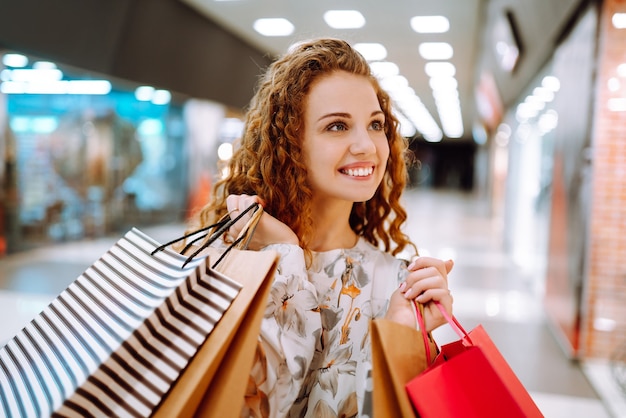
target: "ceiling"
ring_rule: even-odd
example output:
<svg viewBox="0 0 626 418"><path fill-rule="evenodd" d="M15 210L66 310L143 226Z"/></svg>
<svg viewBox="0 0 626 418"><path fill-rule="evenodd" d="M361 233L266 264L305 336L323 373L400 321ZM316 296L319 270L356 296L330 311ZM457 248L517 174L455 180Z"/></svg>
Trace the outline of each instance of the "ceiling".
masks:
<svg viewBox="0 0 626 418"><path fill-rule="evenodd" d="M447 42L453 46L454 55L448 61L455 65L463 123L464 139L471 138L472 125L476 117L474 93L475 70L479 49L482 22L484 14L482 0L440 0L436 1L414 0L396 0L389 2L376 0L348 1L321 0L311 1L277 0L237 0L233 1L197 0L180 0L257 47L273 55L281 54L295 41L318 36L331 36L344 38L352 43L371 42L381 43L386 47L388 54L386 60L394 62L436 122L440 122L425 67L426 61L418 54L418 45L425 41ZM366 24L363 28L337 30L330 28L323 19L324 11L333 10L357 9L365 16ZM282 17L292 22L295 27L294 33L286 37L264 37L253 30L253 23L257 18ZM451 27L447 33L435 34L419 34L411 29L410 18L418 16L442 15L448 18Z"/></svg>

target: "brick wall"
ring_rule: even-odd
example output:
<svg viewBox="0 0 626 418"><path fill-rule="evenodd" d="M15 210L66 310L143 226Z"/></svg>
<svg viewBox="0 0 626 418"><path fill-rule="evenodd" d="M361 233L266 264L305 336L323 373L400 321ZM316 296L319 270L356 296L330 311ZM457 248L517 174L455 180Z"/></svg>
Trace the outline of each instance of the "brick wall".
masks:
<svg viewBox="0 0 626 418"><path fill-rule="evenodd" d="M623 110L616 111L609 108L610 99L626 100L626 29L616 29L612 23L614 13L626 13L626 0L604 0L601 7L594 121L592 130L593 158L592 203L588 247L587 280L584 294L580 349L583 358L609 358L619 346L626 344L626 104L622 103ZM621 76L618 72L618 67L622 63L624 69Z"/></svg>

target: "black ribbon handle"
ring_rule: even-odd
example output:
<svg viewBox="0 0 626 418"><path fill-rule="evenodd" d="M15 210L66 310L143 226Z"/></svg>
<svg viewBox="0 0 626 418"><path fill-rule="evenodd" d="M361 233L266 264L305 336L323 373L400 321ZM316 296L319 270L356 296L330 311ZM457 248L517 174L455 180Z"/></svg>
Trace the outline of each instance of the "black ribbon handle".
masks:
<svg viewBox="0 0 626 418"><path fill-rule="evenodd" d="M208 238L206 242L195 251L186 259L181 268L183 268L195 257L220 237L231 227L250 211L254 214L258 210L262 210L260 204L256 202L249 206L236 217L234 219L228 214L214 224L208 226L170 241L158 247L152 251L151 255L163 250L174 243L181 241L194 236L200 233L216 228L218 229ZM228 252L239 244L243 240L247 237L248 233L243 233L231 244L212 266L214 268L221 262ZM208 232L192 240L185 246L181 252L183 254L196 242L207 237Z"/></svg>

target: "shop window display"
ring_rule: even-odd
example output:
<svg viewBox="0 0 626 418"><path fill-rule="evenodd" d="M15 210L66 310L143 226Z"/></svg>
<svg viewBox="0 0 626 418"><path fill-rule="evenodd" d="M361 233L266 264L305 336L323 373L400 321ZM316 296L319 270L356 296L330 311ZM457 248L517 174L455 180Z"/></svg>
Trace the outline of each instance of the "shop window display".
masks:
<svg viewBox="0 0 626 418"><path fill-rule="evenodd" d="M54 78L42 84L49 91L26 88L22 81L37 68L36 63L15 68L5 63L0 69L0 158L2 162L0 202L0 254L62 241L75 240L122 232L133 226L180 221L185 212L186 190L187 183L183 151L185 135L182 105L161 98L157 101L137 97L135 86L117 86L108 81L72 75L48 62L45 69L56 69ZM109 91L80 92L80 84L70 85L71 81L107 82Z"/></svg>

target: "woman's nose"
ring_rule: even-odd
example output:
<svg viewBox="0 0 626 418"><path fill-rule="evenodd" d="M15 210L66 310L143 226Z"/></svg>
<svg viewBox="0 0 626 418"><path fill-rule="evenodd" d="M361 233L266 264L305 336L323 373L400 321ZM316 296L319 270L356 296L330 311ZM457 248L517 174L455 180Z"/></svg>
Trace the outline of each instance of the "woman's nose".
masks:
<svg viewBox="0 0 626 418"><path fill-rule="evenodd" d="M354 154L367 154L376 152L376 146L374 141L369 130L359 130L354 132L353 140L350 147L350 151Z"/></svg>

